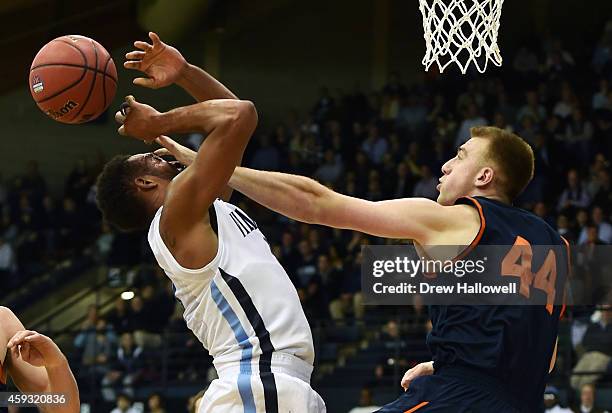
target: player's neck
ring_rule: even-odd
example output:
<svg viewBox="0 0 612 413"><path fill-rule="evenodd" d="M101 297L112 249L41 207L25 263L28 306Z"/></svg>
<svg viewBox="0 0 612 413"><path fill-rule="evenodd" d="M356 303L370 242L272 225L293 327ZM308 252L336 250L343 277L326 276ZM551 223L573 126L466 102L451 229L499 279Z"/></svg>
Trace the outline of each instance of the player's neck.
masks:
<svg viewBox="0 0 612 413"><path fill-rule="evenodd" d="M474 191L473 191L471 195L469 196L478 196L497 201L506 204L511 204L511 201L506 197L494 192L478 190L478 189Z"/></svg>

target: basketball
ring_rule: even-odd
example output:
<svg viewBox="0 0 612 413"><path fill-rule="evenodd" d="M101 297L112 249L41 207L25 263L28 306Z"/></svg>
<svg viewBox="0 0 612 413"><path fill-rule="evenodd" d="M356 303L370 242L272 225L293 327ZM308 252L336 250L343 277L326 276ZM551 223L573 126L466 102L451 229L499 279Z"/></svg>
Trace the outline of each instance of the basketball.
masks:
<svg viewBox="0 0 612 413"><path fill-rule="evenodd" d="M39 108L51 118L59 122L70 124L77 124L87 122L98 117L105 111L112 101L116 92L117 82L117 73L115 65L108 51L96 41L87 37L78 35L69 35L56 38L45 45L36 55L31 65L29 77L29 85L31 94Z"/></svg>

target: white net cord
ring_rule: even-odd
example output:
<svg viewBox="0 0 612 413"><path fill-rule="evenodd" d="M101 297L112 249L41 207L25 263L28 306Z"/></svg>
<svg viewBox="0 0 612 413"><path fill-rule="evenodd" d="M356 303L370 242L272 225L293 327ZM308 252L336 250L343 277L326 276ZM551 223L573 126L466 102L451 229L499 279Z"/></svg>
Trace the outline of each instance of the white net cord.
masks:
<svg viewBox="0 0 612 413"><path fill-rule="evenodd" d="M419 0L419 7L423 17L424 36L426 44L426 52L422 62L427 71L435 61L441 73L453 62L459 66L461 72L465 74L469 65L473 62L480 74L486 70L489 60L497 66L501 66L502 59L497 42L503 0Z"/></svg>

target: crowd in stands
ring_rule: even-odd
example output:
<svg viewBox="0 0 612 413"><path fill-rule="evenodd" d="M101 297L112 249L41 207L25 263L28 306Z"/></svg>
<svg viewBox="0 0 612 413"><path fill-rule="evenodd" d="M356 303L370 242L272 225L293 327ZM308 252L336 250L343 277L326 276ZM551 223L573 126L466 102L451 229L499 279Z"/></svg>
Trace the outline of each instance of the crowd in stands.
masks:
<svg viewBox="0 0 612 413"><path fill-rule="evenodd" d="M612 311L609 306L594 307L605 300L595 287L603 282L594 247L612 244L612 192L610 184L612 143L612 23L607 26L590 61L579 61L557 40L537 48L521 48L505 67L482 76L457 77L429 74L421 84L405 85L395 73L381 90L344 92L322 88L318 99L307 114L292 113L270 131L258 131L248 150L245 163L252 168L282 171L310 176L342 193L374 201L393 198L417 196L435 199L441 167L469 137L471 126L490 125L516 132L533 147L536 158L535 178L516 203L547 221L574 245L589 305L578 308L573 316L569 357L560 353L561 375L575 369L575 376L554 377L558 385L581 392L575 403L589 410L598 381L610 379L612 350ZM118 299L113 310L103 317L92 307L74 341L83 381L94 376L106 400L117 400L116 412L128 412L136 386L159 379L159 366L155 364L161 348L180 348L187 363L174 369L174 379L209 380L210 363L196 339L187 334L168 279L155 265L142 234L118 234L101 222L93 203L94 179L101 165L89 166L80 161L67 178L63 197L55 200L48 192L44 178L33 160L23 175L12 180L0 179L0 286L13 286L41 272L48 263L71 256L81 245L95 244L100 262L109 267L109 282L130 287L138 293L129 301ZM403 242L378 239L360 233L300 224L265 210L235 193L234 200L256 220L297 289L311 325L327 319L343 323L365 322L370 314L382 315L385 326L376 337L391 347L407 334L424 339L428 327L426 314L418 303L401 316L397 311L364 307L360 287L361 245ZM372 382L363 390L361 404L372 405L371 392L388 372L383 360L372 368ZM545 397L552 409L558 401L558 388L549 388ZM149 401L149 411L159 413L163 399L158 394ZM181 342L163 342L168 333L175 333ZM401 369L410 367L419 360L406 360ZM124 268L140 268L126 277ZM594 369L598 372L588 375L579 374Z"/></svg>
<svg viewBox="0 0 612 413"><path fill-rule="evenodd" d="M92 196L92 190L96 174L100 170L100 166L87 168L84 161L78 161L66 179L63 193L60 197L54 196L48 191L46 180L41 172L37 161L31 161L27 164L25 173L7 180L0 175L0 292L0 298L5 293L24 284L51 267L55 263L75 255L81 250L82 246L90 244L96 237L100 227L100 218Z"/></svg>

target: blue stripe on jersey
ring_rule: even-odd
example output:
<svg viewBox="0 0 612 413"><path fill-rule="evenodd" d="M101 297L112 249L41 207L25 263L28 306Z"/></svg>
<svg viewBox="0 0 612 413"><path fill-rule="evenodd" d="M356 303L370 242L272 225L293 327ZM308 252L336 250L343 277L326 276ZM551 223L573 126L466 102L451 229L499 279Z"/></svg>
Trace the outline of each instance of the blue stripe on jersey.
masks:
<svg viewBox="0 0 612 413"><path fill-rule="evenodd" d="M214 281L211 281L211 288L212 296L219 310L230 326L240 347L242 348L242 355L240 363L240 373L238 377L238 387L244 407L244 413L256 413L256 409L253 394L251 387L251 363L253 347L249 340L247 335L240 321L234 312Z"/></svg>
<svg viewBox="0 0 612 413"><path fill-rule="evenodd" d="M265 408L266 413L278 413L278 405L277 390L273 373L271 371L271 361L272 355L275 350L270 338L270 334L265 325L262 318L248 293L238 278L226 273L223 269L219 268L220 273L235 296L253 328L259 340L260 346L262 352L259 359L259 371L264 390Z"/></svg>

